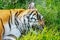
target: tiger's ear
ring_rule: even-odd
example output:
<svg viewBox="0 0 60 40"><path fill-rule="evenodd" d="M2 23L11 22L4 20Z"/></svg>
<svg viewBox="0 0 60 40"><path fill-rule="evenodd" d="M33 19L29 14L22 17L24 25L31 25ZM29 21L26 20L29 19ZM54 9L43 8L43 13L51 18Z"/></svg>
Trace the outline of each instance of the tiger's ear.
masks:
<svg viewBox="0 0 60 40"><path fill-rule="evenodd" d="M35 3L33 2L32 1L29 5L28 9L34 9L35 7Z"/></svg>

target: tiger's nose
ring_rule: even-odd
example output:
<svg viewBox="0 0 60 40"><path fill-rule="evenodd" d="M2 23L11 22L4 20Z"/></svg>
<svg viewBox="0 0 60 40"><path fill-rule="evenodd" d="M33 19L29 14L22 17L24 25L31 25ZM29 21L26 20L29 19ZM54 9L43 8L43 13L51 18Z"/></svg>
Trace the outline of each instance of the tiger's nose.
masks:
<svg viewBox="0 0 60 40"><path fill-rule="evenodd" d="M44 28L44 24L45 26L44 21L43 21L39 24L43 27L41 28Z"/></svg>
<svg viewBox="0 0 60 40"><path fill-rule="evenodd" d="M42 19L38 21L40 26L43 28L44 28L44 24L45 26L44 21L43 19Z"/></svg>

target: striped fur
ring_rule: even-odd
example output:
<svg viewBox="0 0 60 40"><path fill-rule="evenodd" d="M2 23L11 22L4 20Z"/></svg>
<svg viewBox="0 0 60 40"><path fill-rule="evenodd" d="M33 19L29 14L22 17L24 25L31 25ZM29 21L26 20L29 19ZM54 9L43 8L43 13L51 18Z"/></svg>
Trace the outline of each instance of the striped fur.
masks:
<svg viewBox="0 0 60 40"><path fill-rule="evenodd" d="M13 9L11 10L0 10L0 32L1 36L0 34L1 38L0 39L1 39L5 40L3 39L9 40L7 39L16 40L13 38L17 38L21 36L23 32L24 33L26 32L31 28L33 27L31 26L37 26L39 27L37 28L42 28L38 26L41 26L42 26L44 22L43 23L42 16L43 15L38 15L40 14L36 11L38 10L32 9L25 10L23 9L18 10L20 9ZM12 38L11 36L12 34ZM4 35L3 36L3 34L4 34ZM2 37L3 37L3 38L2 39Z"/></svg>
<svg viewBox="0 0 60 40"><path fill-rule="evenodd" d="M42 29L44 24L43 16L33 7L34 5L33 6L29 6L29 9L25 10L26 9L16 9L4 10L0 10L0 40L16 40L16 38L20 37L23 33L27 33L30 29L31 28L33 28ZM30 3L30 5L31 5L31 4ZM36 26L36 27L35 28L35 26Z"/></svg>

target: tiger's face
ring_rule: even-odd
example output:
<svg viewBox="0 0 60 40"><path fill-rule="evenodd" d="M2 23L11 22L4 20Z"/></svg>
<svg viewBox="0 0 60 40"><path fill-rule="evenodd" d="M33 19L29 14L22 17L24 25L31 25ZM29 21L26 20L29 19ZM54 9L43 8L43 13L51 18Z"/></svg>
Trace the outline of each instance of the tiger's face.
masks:
<svg viewBox="0 0 60 40"><path fill-rule="evenodd" d="M29 9L26 10L21 12L21 13L19 13L18 18L19 20L21 20L19 21L20 23L19 23L20 29L22 27L22 31L23 29L28 30L28 28L37 28L37 29L43 29L44 27L43 27L44 26L44 20L43 20L43 16L37 11L37 9L35 9L35 7L34 7L34 3L31 3L29 6L29 7L28 7ZM22 22L22 25L21 25ZM21 21L21 22L20 21Z"/></svg>
<svg viewBox="0 0 60 40"><path fill-rule="evenodd" d="M28 15L32 15L29 17L29 22L31 27L33 28L37 27L35 28L40 29L45 28L43 27L44 25L44 21L43 17L35 8L35 4L36 3L32 2L30 3L28 8L32 10L32 12Z"/></svg>
<svg viewBox="0 0 60 40"><path fill-rule="evenodd" d="M19 28L23 27L22 28L24 29L21 30L25 29L23 30L28 30L28 28L31 28L36 29L34 28L39 29L43 29L44 23L43 16L35 9L30 9L26 10L19 14L21 15L18 15L19 23Z"/></svg>
<svg viewBox="0 0 60 40"><path fill-rule="evenodd" d="M43 28L44 24L43 16L35 9L30 9L32 10L30 14L29 13L27 17L29 22L30 27L39 29L43 29L44 27Z"/></svg>

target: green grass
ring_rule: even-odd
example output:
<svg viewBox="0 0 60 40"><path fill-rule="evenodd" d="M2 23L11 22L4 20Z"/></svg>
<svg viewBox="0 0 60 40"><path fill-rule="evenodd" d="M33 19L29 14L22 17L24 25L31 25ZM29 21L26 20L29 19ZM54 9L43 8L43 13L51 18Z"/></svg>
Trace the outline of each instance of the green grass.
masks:
<svg viewBox="0 0 60 40"><path fill-rule="evenodd" d="M56 25L54 29L49 29L49 31L47 27L46 27L42 30L44 31L38 31L37 33L31 29L30 33L29 31L28 34L24 35L21 35L23 36L19 39L17 40L60 40L60 32L58 32L56 28L58 27ZM52 25L51 27L53 27Z"/></svg>

